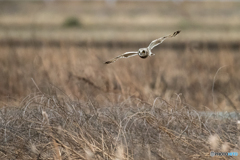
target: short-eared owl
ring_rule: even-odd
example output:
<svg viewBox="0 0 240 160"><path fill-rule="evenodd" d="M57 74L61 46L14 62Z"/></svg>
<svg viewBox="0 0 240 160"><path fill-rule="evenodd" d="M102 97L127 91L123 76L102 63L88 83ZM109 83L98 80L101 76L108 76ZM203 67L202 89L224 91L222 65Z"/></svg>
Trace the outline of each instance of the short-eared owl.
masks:
<svg viewBox="0 0 240 160"><path fill-rule="evenodd" d="M109 64L114 62L121 58L127 58L138 55L142 58L147 58L148 56L152 56L154 55L151 51L153 48L160 44L166 39L172 37L174 37L180 33L180 31L177 31L175 32L171 35L165 36L152 41L147 48L141 48L137 51L135 51L127 52L114 58L113 59L106 62L105 63L105 64Z"/></svg>

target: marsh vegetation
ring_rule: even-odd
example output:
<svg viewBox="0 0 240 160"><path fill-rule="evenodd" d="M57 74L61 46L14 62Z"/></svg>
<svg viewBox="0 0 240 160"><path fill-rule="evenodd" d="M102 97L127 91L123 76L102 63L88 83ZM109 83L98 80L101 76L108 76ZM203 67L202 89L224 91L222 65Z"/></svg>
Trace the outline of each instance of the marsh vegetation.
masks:
<svg viewBox="0 0 240 160"><path fill-rule="evenodd" d="M228 112L238 112L240 100L240 73L239 36L240 16L239 3L233 2L224 3L220 2L155 2L147 3L119 2L114 5L107 5L103 2L1 2L0 9L0 86L0 159L175 159L210 159L210 151L228 152L239 151L239 126L237 126L237 117L231 117ZM171 33L176 30L182 30L181 34L175 38L167 40L162 44L154 49L155 56L145 59L134 57L118 61L110 65L105 65L104 61L128 51L134 51L149 44L152 40ZM204 113L214 113L220 111L224 112L224 116Z"/></svg>

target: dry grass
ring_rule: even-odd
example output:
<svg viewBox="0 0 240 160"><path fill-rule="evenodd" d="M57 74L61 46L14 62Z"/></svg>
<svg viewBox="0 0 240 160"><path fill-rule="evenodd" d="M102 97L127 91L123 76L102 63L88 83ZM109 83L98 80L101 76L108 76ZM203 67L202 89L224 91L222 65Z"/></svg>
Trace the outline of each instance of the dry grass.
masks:
<svg viewBox="0 0 240 160"><path fill-rule="evenodd" d="M178 159L208 159L212 150L210 146L214 146L215 151L227 150L231 151L239 149L236 142L238 141L236 120L230 118L214 115L207 115L198 112L187 105L178 97L168 102L158 97L150 104L139 99L129 97L124 100L119 100L116 104L107 100L110 95L106 96L105 105L98 106L98 101L91 99L87 101L76 101L59 93L50 95L39 92L40 93L31 94L22 101L20 106L6 106L0 109L1 120L0 135L1 139L0 152L0 159L116 159L167 159L171 158ZM219 138L216 146L216 133ZM55 92L58 92L56 88Z"/></svg>
<svg viewBox="0 0 240 160"><path fill-rule="evenodd" d="M240 143L238 117L225 112L219 115L213 111L239 111L240 98L239 25L239 3L184 2L178 3L136 3L120 2L114 7L101 2L56 2L47 3L37 2L31 3L1 2L0 9L0 116L0 159L85 159L89 160L98 159L112 159L117 160L136 159L211 159L209 151L222 152L238 152ZM183 32L177 37L167 41L152 51L157 55L143 60L136 56L128 59L123 59L106 66L104 62L127 51L133 51L146 46L153 40L179 29ZM64 23L70 17L80 24L72 28L64 28ZM230 157L215 157L225 159Z"/></svg>
<svg viewBox="0 0 240 160"><path fill-rule="evenodd" d="M8 96L15 98L23 98L33 91L37 89L32 80L33 78L36 83L45 93L49 93L48 88L53 85L59 87L68 95L81 99L85 99L89 97L101 97L102 94L109 93L120 93L125 97L134 96L142 99L146 101L151 100L158 96L168 99L177 94L181 94L181 96L186 102L199 109L205 106L213 109L229 111L236 110L235 106L239 106L239 70L240 64L238 60L240 58L236 51L226 48L221 47L216 50L212 50L195 47L191 45L183 50L174 50L157 48L153 51L156 55L145 60L135 57L120 60L111 65L102 64L107 60L126 51L135 50L137 46L128 48L110 47L80 47L73 45L64 45L64 43L59 46L49 46L46 44L40 47L28 46L2 46L0 59L1 63L1 70L0 74L2 78L0 82L2 85L0 92L2 100L5 101Z"/></svg>

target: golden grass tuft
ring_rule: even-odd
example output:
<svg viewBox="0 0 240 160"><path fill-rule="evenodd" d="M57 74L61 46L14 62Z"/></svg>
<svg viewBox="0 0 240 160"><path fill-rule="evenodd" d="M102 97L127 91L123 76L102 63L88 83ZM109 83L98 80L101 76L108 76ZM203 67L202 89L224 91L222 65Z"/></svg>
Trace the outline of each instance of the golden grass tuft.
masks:
<svg viewBox="0 0 240 160"><path fill-rule="evenodd" d="M216 150L218 149L219 145L219 138L217 134L209 136L208 140L211 147L211 149Z"/></svg>

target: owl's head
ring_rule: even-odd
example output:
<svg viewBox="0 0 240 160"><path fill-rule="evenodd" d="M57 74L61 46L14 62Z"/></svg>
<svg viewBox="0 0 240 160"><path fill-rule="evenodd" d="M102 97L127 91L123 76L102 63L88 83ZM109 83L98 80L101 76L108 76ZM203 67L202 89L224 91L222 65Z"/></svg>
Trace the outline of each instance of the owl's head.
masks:
<svg viewBox="0 0 240 160"><path fill-rule="evenodd" d="M147 48L140 48L138 52L138 55L142 58L147 58L149 54L148 52L149 52Z"/></svg>

